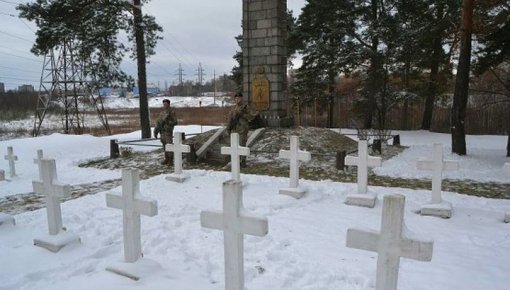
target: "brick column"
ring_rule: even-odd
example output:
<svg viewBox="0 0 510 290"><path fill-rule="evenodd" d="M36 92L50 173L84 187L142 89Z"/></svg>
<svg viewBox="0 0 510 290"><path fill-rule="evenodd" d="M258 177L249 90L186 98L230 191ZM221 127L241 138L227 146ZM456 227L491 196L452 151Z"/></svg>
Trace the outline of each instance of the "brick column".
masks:
<svg viewBox="0 0 510 290"><path fill-rule="evenodd" d="M243 0L243 93L248 101L251 102L252 92L252 82L257 76L257 67L263 67L265 72L264 75L269 81L270 96L270 106L268 110L260 113L269 127L287 127L292 125L292 119L288 117L287 111L288 107L287 80L286 72L287 68L286 44L287 32L286 14L287 8L287 0Z"/></svg>

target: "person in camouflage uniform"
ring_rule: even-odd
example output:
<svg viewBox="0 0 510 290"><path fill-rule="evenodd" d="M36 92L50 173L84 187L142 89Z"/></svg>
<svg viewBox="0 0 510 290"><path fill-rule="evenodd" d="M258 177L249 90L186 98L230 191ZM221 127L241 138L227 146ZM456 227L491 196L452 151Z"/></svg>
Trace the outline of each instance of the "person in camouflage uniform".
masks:
<svg viewBox="0 0 510 290"><path fill-rule="evenodd" d="M163 146L163 150L165 150L165 145L173 142L173 134L174 126L177 125L177 119L174 110L170 108L170 102L168 99L164 99L163 102L164 110L159 114L156 125L154 129L154 137L158 139L158 134L160 135L160 139ZM172 152L168 152L164 151L164 159L160 164L166 164L170 165L172 160Z"/></svg>
<svg viewBox="0 0 510 290"><path fill-rule="evenodd" d="M248 105L243 103L243 95L240 93L238 93L234 96L235 100L235 104L230 111L228 124L227 131L230 137L231 133L239 133L239 146L246 146L247 138L248 140L249 122L251 121L257 116L258 112L254 114L249 109ZM241 166L244 167L246 166L246 157L242 155L241 160Z"/></svg>

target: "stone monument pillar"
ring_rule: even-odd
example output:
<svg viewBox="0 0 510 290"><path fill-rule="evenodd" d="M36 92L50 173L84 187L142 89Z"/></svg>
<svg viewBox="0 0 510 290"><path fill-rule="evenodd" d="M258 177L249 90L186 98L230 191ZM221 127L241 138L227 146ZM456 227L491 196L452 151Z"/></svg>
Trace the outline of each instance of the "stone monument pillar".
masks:
<svg viewBox="0 0 510 290"><path fill-rule="evenodd" d="M287 0L243 0L243 40L242 44L243 56L243 94L247 99L252 108L259 110L262 117L268 127L288 127L292 125L292 116L288 116L287 72L287 49L286 45L287 31Z"/></svg>

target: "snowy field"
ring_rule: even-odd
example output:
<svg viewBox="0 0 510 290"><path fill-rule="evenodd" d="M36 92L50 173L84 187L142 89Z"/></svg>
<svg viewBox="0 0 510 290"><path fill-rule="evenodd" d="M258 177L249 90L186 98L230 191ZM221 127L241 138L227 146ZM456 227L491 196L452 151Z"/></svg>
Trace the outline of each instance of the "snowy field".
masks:
<svg viewBox="0 0 510 290"><path fill-rule="evenodd" d="M244 187L244 204L248 211L269 217L269 234L264 237L245 236L245 277L247 290L285 289L294 290L366 290L375 288L376 254L345 247L347 228L365 228L379 230L383 195L400 193L406 196L405 218L408 230L422 237L434 240L434 251L431 263L402 259L398 289L427 290L507 290L510 284L510 225L502 222L504 213L510 210L510 200L499 200L447 193L442 197L454 205L453 217L448 220L421 216L414 212L431 199L429 191L378 187L370 187L370 191L378 194L379 200L374 209L346 206L343 202L347 194L356 191L356 185L326 181L300 181L309 191L301 200L277 194L278 188L288 186L288 178L242 175ZM202 210L221 209L221 184L230 177L230 173L194 170L186 172L192 177L183 184L170 183L163 174L141 182L141 195L158 201L158 216L142 218L142 247L145 257L161 264L162 269L137 282L106 272L105 267L122 259L122 211L106 207L105 192L69 201L62 205L64 226L81 237L81 244L67 247L55 254L32 245L34 237L47 232L45 209L16 215L16 227L0 227L0 290L106 289L138 289L215 290L224 289L223 264L223 234L219 231L200 228L200 214ZM17 165L18 178L0 182L0 196L10 193L25 193L31 191L31 182L37 177L37 167L33 163L37 149L44 149L45 156L56 159L59 180L64 183L76 184L120 177L120 171L76 167L80 162L109 156L109 139L134 139L139 137L140 131L125 135L104 137L53 135L34 138L17 139L0 142L0 154L5 155L7 146L12 146L19 157ZM496 176L500 182L510 182L510 175L502 172L503 163L510 161L505 155L506 140L504 136L468 136L468 155L459 161L469 168L453 178L483 180ZM410 147L401 154L383 163L377 174L420 177L421 172L413 172L417 158L430 156L434 142L448 144L449 135L417 131L400 132L402 145ZM200 131L200 126L187 126L175 128L189 133ZM8 171L7 162L1 158L0 168ZM445 149L445 158L452 158L449 149ZM109 192L119 194L122 188L115 188ZM135 150L149 150L136 146Z"/></svg>
<svg viewBox="0 0 510 290"><path fill-rule="evenodd" d="M158 108L162 106L162 99L170 99L172 107L198 107L217 106L228 105L227 102L232 101L232 98L228 96L219 96L215 98L210 96L200 96L202 97L186 96L181 97L179 96L164 96L159 97L152 97L148 98L149 108ZM104 106L108 109L133 109L139 107L139 98L133 98L110 96L106 96L108 97L103 97Z"/></svg>

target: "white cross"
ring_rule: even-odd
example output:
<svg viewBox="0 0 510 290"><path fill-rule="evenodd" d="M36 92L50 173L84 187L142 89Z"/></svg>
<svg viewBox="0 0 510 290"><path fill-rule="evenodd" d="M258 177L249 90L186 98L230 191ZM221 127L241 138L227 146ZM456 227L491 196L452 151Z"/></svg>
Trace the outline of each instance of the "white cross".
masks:
<svg viewBox="0 0 510 290"><path fill-rule="evenodd" d="M18 158L17 156L13 154L13 148L14 147L10 146L7 148L8 154L3 157L5 158L3 159L8 160L9 164L10 176L11 178L15 176L16 176L15 166L15 162L14 161L18 160Z"/></svg>
<svg viewBox="0 0 510 290"><path fill-rule="evenodd" d="M123 210L123 232L124 250L125 262L130 263L136 262L142 256L141 247L141 222L140 215L153 216L157 215L157 202L153 200L147 201L140 198L139 171L135 169L122 169L122 196L111 194L106 194L106 202L108 207L110 207Z"/></svg>
<svg viewBox="0 0 510 290"><path fill-rule="evenodd" d="M241 181L230 180L223 183L223 213L219 211L201 211L201 223L202 227L216 229L224 231L225 278L225 290L244 290L244 251L243 234L259 236L265 236L268 232L268 222L266 217L260 217L247 213L243 207L242 202L243 199Z"/></svg>
<svg viewBox="0 0 510 290"><path fill-rule="evenodd" d="M185 153L189 153L190 151L190 146L188 145L183 145L182 142L182 133L177 131L173 138L173 144L166 144L165 149L165 151L174 153L174 173L177 174L181 174L182 172L182 154Z"/></svg>
<svg viewBox="0 0 510 290"><path fill-rule="evenodd" d="M32 182L35 193L41 194L45 196L47 211L48 226L50 235L55 235L59 233L62 228L62 216L60 204L60 199L65 198L70 196L70 186L61 184L58 183L56 168L56 164L54 159L41 159L41 180Z"/></svg>
<svg viewBox="0 0 510 290"><path fill-rule="evenodd" d="M42 179L42 171L41 162L40 162L43 158L43 151L42 149L38 149L37 152L37 158L34 159L33 162L38 165L39 175L39 179Z"/></svg>
<svg viewBox="0 0 510 290"><path fill-rule="evenodd" d="M304 151L299 150L299 140L298 136L290 136L290 150L279 150L279 157L282 158L290 159L290 188L297 188L299 183L299 171L300 161L307 162L311 160L311 156L310 152Z"/></svg>
<svg viewBox="0 0 510 290"><path fill-rule="evenodd" d="M442 202L441 193L442 176L442 172L446 170L458 170L458 162L449 160L443 160L443 151L442 144L434 144L433 155L432 160L419 160L417 163L417 168L421 170L432 170L432 204L438 204Z"/></svg>
<svg viewBox="0 0 510 290"><path fill-rule="evenodd" d="M400 258L401 257L423 261L431 261L433 249L433 241L427 241L411 240L403 231L405 228L404 217L405 197L401 195L384 196L381 226L381 231L364 231L356 229L348 229L347 234L346 246L353 248L376 252L378 253L376 280L376 290L396 290L398 277Z"/></svg>
<svg viewBox="0 0 510 290"><path fill-rule="evenodd" d="M373 157L368 155L368 146L366 140L359 140L358 145L358 157L348 156L345 157L345 164L357 166L357 173L358 193L363 194L367 193L368 177L368 167L377 167L381 166L382 160L380 157Z"/></svg>
<svg viewBox="0 0 510 290"><path fill-rule="evenodd" d="M240 180L240 156L249 156L250 152L250 148L246 147L239 147L239 133L231 133L231 147L221 147L221 154L226 155L231 155L231 165L232 179L238 181Z"/></svg>

